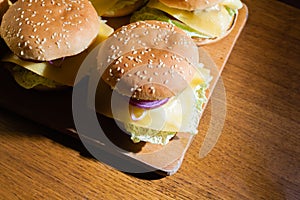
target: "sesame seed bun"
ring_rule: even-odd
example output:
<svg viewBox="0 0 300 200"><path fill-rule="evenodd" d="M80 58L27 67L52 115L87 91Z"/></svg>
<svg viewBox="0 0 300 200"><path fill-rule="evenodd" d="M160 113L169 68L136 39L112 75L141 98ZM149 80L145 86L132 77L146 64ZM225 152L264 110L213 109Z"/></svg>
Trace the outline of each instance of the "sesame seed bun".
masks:
<svg viewBox="0 0 300 200"><path fill-rule="evenodd" d="M202 10L208 8L217 4L223 1L224 0L175 0L177 1L171 0L158 0L162 3L170 7L184 10L191 11L198 10Z"/></svg>
<svg viewBox="0 0 300 200"><path fill-rule="evenodd" d="M142 21L129 24L124 26L117 30L105 42L100 48L97 59L97 64L100 71L104 71L102 78L106 83L121 94L138 99L147 100L157 100L167 98L176 95L186 88L188 84L191 80L195 72L194 66L199 63L198 48L191 38L185 34L182 30L171 24L159 21L152 20L150 21Z"/></svg>
<svg viewBox="0 0 300 200"><path fill-rule="evenodd" d="M78 54L87 48L98 34L100 24L100 20L95 9L88 0L79 0L77 1L65 0L48 1L44 0L40 1L23 0L17 2L10 6L6 13L4 14L0 32L6 43L13 53L23 59L27 59L41 61L47 61Z"/></svg>
<svg viewBox="0 0 300 200"><path fill-rule="evenodd" d="M138 99L147 100L157 100L171 97L179 93L186 88L188 84L192 79L195 72L194 68L186 59L167 50L159 49L141 49L123 54L120 58L115 60L106 70L102 77L105 82L121 94Z"/></svg>
<svg viewBox="0 0 300 200"><path fill-rule="evenodd" d="M104 69L110 65L114 60L123 54L134 50L151 48L164 49L174 53L185 58L193 65L199 64L199 57L194 55L198 55L198 48L192 39L183 31L177 27L169 23L160 21L152 20L148 20L146 21L142 21L131 23L127 25L123 26L115 31L102 45L99 51L97 59L98 69Z"/></svg>
<svg viewBox="0 0 300 200"><path fill-rule="evenodd" d="M128 15L132 13L140 8L145 4L145 0L139 0L134 3L134 4L126 6L120 9L114 10L110 10L105 12L102 16L105 17L120 17Z"/></svg>

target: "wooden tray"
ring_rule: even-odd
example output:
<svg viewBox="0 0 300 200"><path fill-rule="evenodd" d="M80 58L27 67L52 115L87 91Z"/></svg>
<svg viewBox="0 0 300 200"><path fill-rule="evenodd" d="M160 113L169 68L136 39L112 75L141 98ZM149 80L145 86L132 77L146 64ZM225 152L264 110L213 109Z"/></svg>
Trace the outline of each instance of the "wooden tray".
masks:
<svg viewBox="0 0 300 200"><path fill-rule="evenodd" d="M106 127L109 133L105 136L109 138L111 143L119 148L112 148L107 144L103 144L101 138L96 139L89 136L81 136L93 146L97 150L97 154L102 154L100 161L112 166L118 169L118 163L125 162L130 169L135 169L139 172L155 171L167 175L173 175L180 167L186 151L191 143L193 136L186 133L178 133L174 139L168 144L164 146L151 144L142 142L137 144L132 143L128 135L124 134L114 125L115 121L99 115L98 118L100 123ZM0 106L6 109L10 110L27 118L63 133L75 136L78 136L74 125L72 113L72 90L42 92L31 90L26 90L17 86L13 79L4 69L0 68L0 80L3 82L0 85L1 98L0 96ZM246 4L240 11L235 26L230 34L224 39L212 44L207 45L203 48L209 53L217 66L216 70L212 69L212 73L214 77L209 92L210 96L219 77L225 65L237 39L245 24L248 14L248 10ZM200 56L204 55L200 53Z"/></svg>

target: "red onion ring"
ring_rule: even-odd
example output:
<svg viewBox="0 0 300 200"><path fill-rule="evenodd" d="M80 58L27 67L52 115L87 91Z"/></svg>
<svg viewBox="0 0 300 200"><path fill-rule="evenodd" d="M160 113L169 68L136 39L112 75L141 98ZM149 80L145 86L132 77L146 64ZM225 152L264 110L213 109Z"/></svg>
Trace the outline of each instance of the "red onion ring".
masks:
<svg viewBox="0 0 300 200"><path fill-rule="evenodd" d="M48 63L55 66L56 67L60 67L65 59L65 57L60 58L62 59L52 60L48 61Z"/></svg>
<svg viewBox="0 0 300 200"><path fill-rule="evenodd" d="M163 105L164 104L168 102L169 98L167 98L160 100L139 100L132 98L130 98L129 103L134 106L145 109L151 109L156 108Z"/></svg>

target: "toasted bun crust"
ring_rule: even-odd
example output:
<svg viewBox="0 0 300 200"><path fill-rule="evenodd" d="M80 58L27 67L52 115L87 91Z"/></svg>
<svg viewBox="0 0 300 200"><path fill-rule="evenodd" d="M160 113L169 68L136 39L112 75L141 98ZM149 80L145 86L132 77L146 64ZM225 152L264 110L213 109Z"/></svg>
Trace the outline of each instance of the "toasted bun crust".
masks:
<svg viewBox="0 0 300 200"><path fill-rule="evenodd" d="M175 0L177 1L171 0L158 0L162 3L170 7L185 10L192 11L196 10L200 10L208 8L217 4L223 1L224 0Z"/></svg>
<svg viewBox="0 0 300 200"><path fill-rule="evenodd" d="M139 0L134 4L126 6L121 9L115 10L111 10L106 12L101 16L106 17L119 17L128 15L132 13L140 8L144 5L145 1L143 0Z"/></svg>
<svg viewBox="0 0 300 200"><path fill-rule="evenodd" d="M167 22L163 22L154 20L149 20L147 21L142 21L136 22L123 26L115 31L102 45L98 54L97 63L99 69L102 70L109 66L113 60L117 58L123 54L129 52L133 50L153 48L164 49L179 55L183 57L196 66L199 62L199 56L194 56L198 54L198 48L194 42L184 31L177 27Z"/></svg>
<svg viewBox="0 0 300 200"><path fill-rule="evenodd" d="M1 34L6 43L13 53L22 58L41 61L47 61L78 54L87 48L92 42L99 32L100 21L96 11L88 0L80 0L76 1L66 0L61 0L49 1L43 0L39 1L23 0L15 3L9 8L3 17L3 20L1 26Z"/></svg>
<svg viewBox="0 0 300 200"><path fill-rule="evenodd" d="M0 23L1 25L2 18L4 14L7 10L9 6L8 4L8 0L0 0Z"/></svg>
<svg viewBox="0 0 300 200"><path fill-rule="evenodd" d="M171 97L179 93L186 88L191 81L195 72L195 68L184 58L169 51L161 49L139 49L127 53L118 59L117 59L107 68L102 77L105 82L120 93L127 96L132 96L133 98L147 100L156 100Z"/></svg>
<svg viewBox="0 0 300 200"><path fill-rule="evenodd" d="M161 99L173 96L177 94L186 88L191 79L190 75L194 74L194 68L199 62L198 49L193 40L180 29L170 23L152 20L147 21L142 21L129 24L120 28L102 44L97 57L97 64L100 71L104 72L102 79L121 94L145 100L154 100Z"/></svg>

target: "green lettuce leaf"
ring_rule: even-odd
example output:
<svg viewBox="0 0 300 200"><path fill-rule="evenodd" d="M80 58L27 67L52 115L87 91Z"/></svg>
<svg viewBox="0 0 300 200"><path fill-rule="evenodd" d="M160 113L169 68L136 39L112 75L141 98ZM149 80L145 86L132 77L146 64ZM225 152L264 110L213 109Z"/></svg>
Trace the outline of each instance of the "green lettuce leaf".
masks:
<svg viewBox="0 0 300 200"><path fill-rule="evenodd" d="M54 81L41 76L30 71L20 66L16 65L10 69L13 75L15 80L18 84L24 88L29 89L31 89L35 87L36 86L41 85L45 86L49 88L57 88L55 87L60 86L62 85Z"/></svg>
<svg viewBox="0 0 300 200"><path fill-rule="evenodd" d="M224 6L227 11L231 17L232 16L233 16L237 14L238 10L236 9L231 8L227 6Z"/></svg>
<svg viewBox="0 0 300 200"><path fill-rule="evenodd" d="M173 138L176 133L177 132L171 132L155 130L142 127L139 127L132 124L127 123L125 126L126 130L131 134L131 140L135 143L139 143L137 142L144 141L149 142L155 144L159 144L164 145L168 143L171 138Z"/></svg>
<svg viewBox="0 0 300 200"><path fill-rule="evenodd" d="M172 24L176 26L184 31L191 37L210 38L209 36L202 33L179 21L175 19L171 19L166 13L160 10L153 8L147 7L143 7L141 10L134 12L130 19L130 22L133 22L147 20L155 20L167 22Z"/></svg>
<svg viewBox="0 0 300 200"><path fill-rule="evenodd" d="M157 130L145 128L146 127L139 127L129 123L127 123L126 125L125 123L125 128L131 135L131 140L136 143L143 141L152 143L157 144L165 145L175 136L176 132L164 131ZM197 86L194 91L196 99L196 108L192 118L193 120L189 123L191 124L191 128L189 132L191 134L197 134L198 130L198 126L200 119L201 114L203 110L203 104L207 102L206 91L211 80L211 76L209 75L210 71L204 68L199 68L199 72L202 74L205 81L203 84Z"/></svg>

